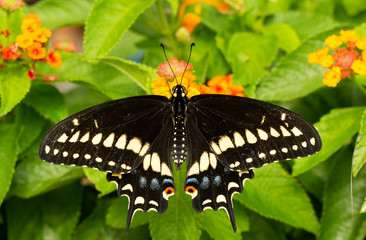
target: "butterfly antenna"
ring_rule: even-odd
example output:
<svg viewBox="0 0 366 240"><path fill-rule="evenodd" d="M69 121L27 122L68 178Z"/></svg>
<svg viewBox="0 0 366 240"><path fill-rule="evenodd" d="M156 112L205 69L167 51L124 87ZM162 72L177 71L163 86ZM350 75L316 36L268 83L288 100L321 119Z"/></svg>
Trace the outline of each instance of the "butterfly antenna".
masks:
<svg viewBox="0 0 366 240"><path fill-rule="evenodd" d="M192 43L190 47L190 50L188 60L185 68L181 79L181 83L179 84L182 84L183 78L185 73L190 61L192 50L192 49L195 45L195 43ZM186 91L185 95L186 94L189 87L188 85Z"/></svg>
<svg viewBox="0 0 366 240"><path fill-rule="evenodd" d="M164 54L164 55L171 70L175 80L178 86L178 81L176 76L171 66L166 54L165 48L163 44L160 44L161 48L162 47ZM171 92L169 84L168 83L168 87L171 94L173 93Z"/></svg>

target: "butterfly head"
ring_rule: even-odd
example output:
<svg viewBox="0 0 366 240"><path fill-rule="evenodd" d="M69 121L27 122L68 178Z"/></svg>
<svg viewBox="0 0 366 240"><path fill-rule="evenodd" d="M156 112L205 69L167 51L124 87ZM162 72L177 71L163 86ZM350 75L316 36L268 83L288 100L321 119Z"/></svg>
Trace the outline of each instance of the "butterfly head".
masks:
<svg viewBox="0 0 366 240"><path fill-rule="evenodd" d="M175 85L177 86L174 86L172 90L173 90L172 94L174 98L185 98L186 96L186 88L184 86L180 85Z"/></svg>

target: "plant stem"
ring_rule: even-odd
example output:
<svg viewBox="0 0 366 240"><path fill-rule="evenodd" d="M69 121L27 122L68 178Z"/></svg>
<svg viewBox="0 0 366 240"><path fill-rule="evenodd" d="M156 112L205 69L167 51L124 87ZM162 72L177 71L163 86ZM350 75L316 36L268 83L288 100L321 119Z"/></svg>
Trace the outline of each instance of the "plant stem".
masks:
<svg viewBox="0 0 366 240"><path fill-rule="evenodd" d="M172 51L176 57L180 58L180 52L175 38L174 33L171 28L171 27L168 22L164 12L164 8L162 3L161 0L158 0L156 3L157 8L160 20L162 21L162 27L163 25L162 34L165 35L167 37L170 44L170 49L171 47Z"/></svg>

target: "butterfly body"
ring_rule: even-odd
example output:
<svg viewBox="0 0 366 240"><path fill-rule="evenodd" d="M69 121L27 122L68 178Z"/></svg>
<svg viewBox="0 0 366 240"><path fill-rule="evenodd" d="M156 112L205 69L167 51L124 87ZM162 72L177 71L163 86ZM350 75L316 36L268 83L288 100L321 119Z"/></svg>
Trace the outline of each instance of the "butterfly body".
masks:
<svg viewBox="0 0 366 240"><path fill-rule="evenodd" d="M232 200L233 195L243 191L245 181L254 177L253 169L273 162L287 160L310 155L321 149L321 140L313 126L300 116L284 108L250 98L222 95L198 95L188 99L184 86L178 85L173 89L172 98L153 95L127 98L104 103L82 111L67 118L53 127L42 140L39 150L39 158L52 163L90 167L107 172L107 180L116 183L118 194L129 197L129 207L127 221L128 228L136 211L156 211L161 214L167 210L168 199L175 191L173 172L173 162L179 171L183 161L187 160L185 192L191 196L193 208L199 213L207 209L225 209L235 231L236 228Z"/></svg>
<svg viewBox="0 0 366 240"><path fill-rule="evenodd" d="M187 104L189 101L185 94L185 89L182 85L178 85L173 88L173 92L172 96L169 100L172 106L172 117L174 129L173 134L173 139L172 143L173 143L172 151L171 155L174 162L177 170L181 168L182 163L183 163L187 156L187 135L186 128L187 108Z"/></svg>

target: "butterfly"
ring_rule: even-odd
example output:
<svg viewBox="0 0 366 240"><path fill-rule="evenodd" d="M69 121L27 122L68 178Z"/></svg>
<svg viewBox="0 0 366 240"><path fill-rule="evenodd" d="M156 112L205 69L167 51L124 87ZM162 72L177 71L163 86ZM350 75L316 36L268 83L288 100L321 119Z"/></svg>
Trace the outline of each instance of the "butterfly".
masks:
<svg viewBox="0 0 366 240"><path fill-rule="evenodd" d="M44 161L56 164L87 167L107 172L107 180L116 183L118 195L128 196L129 202L126 228L128 229L136 211L155 211L159 213L166 212L168 205L168 198L176 192L173 175L173 162L178 171L186 159L187 163L186 177L184 191L192 197L193 208L199 213L207 209L225 209L235 232L236 228L232 199L233 195L243 191L245 181L254 177L253 169L270 163L308 156L319 151L322 145L319 134L309 122L297 114L276 105L245 97L211 94L187 97L188 90L183 86L178 84L173 88L171 98L155 95L131 97L108 102L86 109L71 116L58 123L44 136L39 148L39 157Z"/></svg>

